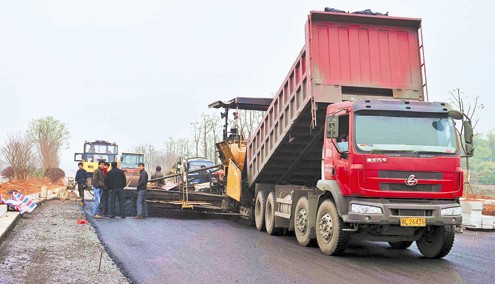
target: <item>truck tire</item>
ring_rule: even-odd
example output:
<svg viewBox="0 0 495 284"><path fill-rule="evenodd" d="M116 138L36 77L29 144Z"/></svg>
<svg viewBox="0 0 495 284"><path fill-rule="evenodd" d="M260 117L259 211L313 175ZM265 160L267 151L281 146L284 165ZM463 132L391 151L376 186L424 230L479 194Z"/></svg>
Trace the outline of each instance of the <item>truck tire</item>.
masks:
<svg viewBox="0 0 495 284"><path fill-rule="evenodd" d="M293 221L294 221L294 230L298 243L302 246L309 246L312 241L310 237L309 223L308 219L309 219L308 213L309 211L308 209L309 205L307 197L303 196L304 197L300 197L296 204Z"/></svg>
<svg viewBox="0 0 495 284"><path fill-rule="evenodd" d="M441 258L447 255L450 251L452 247L454 242L455 234L452 226L432 226L430 230L425 233L416 243L419 250L425 257L430 258Z"/></svg>
<svg viewBox="0 0 495 284"><path fill-rule="evenodd" d="M263 191L259 191L256 197L255 204L255 223L257 231L261 231L265 230L265 212L266 200L267 192Z"/></svg>
<svg viewBox="0 0 495 284"><path fill-rule="evenodd" d="M343 254L349 241L349 237L347 232L343 231L343 221L338 214L336 207L333 201L327 199L321 203L318 209L316 221L316 230L317 242L321 252L327 255L337 256Z"/></svg>
<svg viewBox="0 0 495 284"><path fill-rule="evenodd" d="M275 235L280 234L281 230L280 228L275 228L275 196L274 192L270 192L267 197L266 199L265 212L265 222L266 232L270 235Z"/></svg>
<svg viewBox="0 0 495 284"><path fill-rule="evenodd" d="M394 249L406 249L410 247L413 242L411 241L400 241L396 242L389 242L389 245Z"/></svg>

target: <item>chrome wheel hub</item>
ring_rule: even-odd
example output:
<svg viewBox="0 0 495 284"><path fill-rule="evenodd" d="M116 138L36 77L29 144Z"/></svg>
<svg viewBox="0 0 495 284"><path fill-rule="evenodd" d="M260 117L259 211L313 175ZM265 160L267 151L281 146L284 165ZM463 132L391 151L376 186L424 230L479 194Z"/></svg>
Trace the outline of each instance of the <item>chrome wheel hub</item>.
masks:
<svg viewBox="0 0 495 284"><path fill-rule="evenodd" d="M307 217L307 212L305 209L301 209L297 214L296 219L296 224L297 230L301 232L304 235L307 229L308 218Z"/></svg>
<svg viewBox="0 0 495 284"><path fill-rule="evenodd" d="M319 222L319 229L320 233L324 240L328 242L329 241L331 240L333 232L333 222L332 218L329 213L325 213L321 218Z"/></svg>

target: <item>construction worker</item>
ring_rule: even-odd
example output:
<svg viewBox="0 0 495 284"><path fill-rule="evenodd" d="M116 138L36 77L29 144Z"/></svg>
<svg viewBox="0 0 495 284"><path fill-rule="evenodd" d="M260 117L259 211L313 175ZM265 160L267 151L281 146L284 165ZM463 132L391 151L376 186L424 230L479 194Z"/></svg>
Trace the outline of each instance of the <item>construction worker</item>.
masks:
<svg viewBox="0 0 495 284"><path fill-rule="evenodd" d="M140 175L137 187L138 194L137 201L137 215L133 218L136 219L142 219L147 217L148 215L147 205L146 201L147 189L148 175L145 169L144 168L144 163L139 163L138 166L139 172L140 170Z"/></svg>
<svg viewBox="0 0 495 284"><path fill-rule="evenodd" d="M164 175L161 171L161 166L157 166L156 168L156 172L151 176L151 179L154 179L164 177ZM159 179L161 180L157 180L156 183L159 188L161 188L165 183L164 179Z"/></svg>
<svg viewBox="0 0 495 284"><path fill-rule="evenodd" d="M119 200L120 212L122 218L125 218L124 203L124 193L123 189L126 185L126 179L125 175L123 171L117 167L117 162L113 161L111 165L112 165L112 169L107 173L107 181L108 189L110 192L110 218L115 218L115 206L116 196Z"/></svg>
<svg viewBox="0 0 495 284"><path fill-rule="evenodd" d="M101 201L100 206L101 212L104 217L108 217L109 199L110 193L107 185L106 178L108 171L109 166L110 168L110 163L106 162L105 161L103 169L103 173L105 180L105 185L102 189Z"/></svg>
<svg viewBox="0 0 495 284"><path fill-rule="evenodd" d="M93 210L94 218L99 219L101 218L99 206L100 206L100 201L102 193L102 190L105 186L105 179L103 171L105 161L99 161L98 166L98 168L94 171L92 179L92 183L94 194L94 203Z"/></svg>
<svg viewBox="0 0 495 284"><path fill-rule="evenodd" d="M75 179L78 185L78 188L79 196L81 199L80 205L83 207L84 207L84 192L87 187L87 172L83 167L83 163L79 161L78 166L79 169L77 170Z"/></svg>

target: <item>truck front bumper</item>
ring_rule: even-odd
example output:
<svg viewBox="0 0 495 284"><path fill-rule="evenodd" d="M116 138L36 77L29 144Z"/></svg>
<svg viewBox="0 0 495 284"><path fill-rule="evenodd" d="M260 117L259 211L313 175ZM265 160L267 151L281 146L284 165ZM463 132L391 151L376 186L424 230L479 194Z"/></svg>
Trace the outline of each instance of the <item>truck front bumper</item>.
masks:
<svg viewBox="0 0 495 284"><path fill-rule="evenodd" d="M460 207L460 204L452 200L436 200L380 199L349 198L347 214L342 214L343 221L348 223L363 224L375 224L400 225L400 218L409 217L424 217L426 220L426 225L462 225L462 213L459 215L441 215L442 209ZM381 208L381 213L356 213L351 210L353 204Z"/></svg>

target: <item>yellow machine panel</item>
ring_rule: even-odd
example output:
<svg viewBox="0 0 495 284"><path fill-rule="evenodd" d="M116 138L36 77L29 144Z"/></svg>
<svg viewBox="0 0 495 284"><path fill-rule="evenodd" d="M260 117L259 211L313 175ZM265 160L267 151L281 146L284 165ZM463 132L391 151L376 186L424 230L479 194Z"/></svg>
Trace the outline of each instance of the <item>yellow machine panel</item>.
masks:
<svg viewBox="0 0 495 284"><path fill-rule="evenodd" d="M242 181L241 171L232 160L229 160L229 163L227 179L226 194L230 197L240 202L242 187L241 181Z"/></svg>
<svg viewBox="0 0 495 284"><path fill-rule="evenodd" d="M220 154L220 159L226 168L229 164L230 160L233 160L236 165L238 166L241 171L243 170L246 153L246 145L243 143L228 143L225 141L216 144L217 149Z"/></svg>
<svg viewBox="0 0 495 284"><path fill-rule="evenodd" d="M230 145L231 152L234 159L233 159L238 166L241 171L243 170L244 162L246 154L246 145L244 144L239 144L235 143Z"/></svg>

